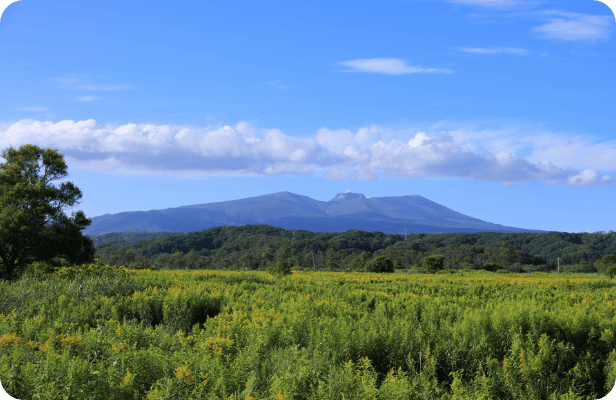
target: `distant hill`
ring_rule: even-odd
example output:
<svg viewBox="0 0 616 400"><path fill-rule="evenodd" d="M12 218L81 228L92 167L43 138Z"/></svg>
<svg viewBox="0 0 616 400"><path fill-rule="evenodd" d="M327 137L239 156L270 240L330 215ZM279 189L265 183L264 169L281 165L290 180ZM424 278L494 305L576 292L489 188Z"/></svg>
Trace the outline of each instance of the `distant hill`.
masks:
<svg viewBox="0 0 616 400"><path fill-rule="evenodd" d="M417 233L481 232L486 231L509 233L531 232L548 233L547 231L525 229L494 224L464 215L418 195L391 197L375 197L367 198L361 193L339 193L332 200L325 202L285 191L276 193L236 200L178 207L158 210L125 212L92 217L92 224L82 232L86 235L91 236L115 232L140 232L152 234L166 232L191 232L200 231L220 226L237 226L265 224L289 230L300 229L315 232L338 232L356 229L368 232L378 231L387 234Z"/></svg>

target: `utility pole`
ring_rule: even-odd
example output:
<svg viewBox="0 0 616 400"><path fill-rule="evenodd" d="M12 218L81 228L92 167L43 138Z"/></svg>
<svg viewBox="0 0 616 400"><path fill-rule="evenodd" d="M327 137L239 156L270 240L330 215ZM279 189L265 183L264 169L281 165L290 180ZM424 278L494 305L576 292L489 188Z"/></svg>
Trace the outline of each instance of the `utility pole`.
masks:
<svg viewBox="0 0 616 400"><path fill-rule="evenodd" d="M407 229L405 224L405 233L404 240L408 239L407 238Z"/></svg>

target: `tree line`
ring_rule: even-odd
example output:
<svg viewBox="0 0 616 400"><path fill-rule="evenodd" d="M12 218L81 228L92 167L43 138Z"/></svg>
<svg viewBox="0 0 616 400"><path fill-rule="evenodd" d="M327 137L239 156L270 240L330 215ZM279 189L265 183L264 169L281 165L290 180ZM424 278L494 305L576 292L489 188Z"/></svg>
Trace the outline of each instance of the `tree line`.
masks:
<svg viewBox="0 0 616 400"><path fill-rule="evenodd" d="M106 264L159 269L265 269L272 264L280 263L298 269L308 270L349 271L366 270L367 263L380 257L389 260L395 269L418 271L441 269L463 270L468 269L504 270L511 272L551 271L560 267L561 272L604 272L615 262L610 255L616 254L616 233L603 234L535 233L514 233L510 234L490 232L469 233L421 234L397 235L351 230L340 233L318 233L301 230L290 231L267 225L246 225L218 227L202 231L129 243L117 240L98 245L97 256ZM437 259L442 260L431 265Z"/></svg>
<svg viewBox="0 0 616 400"><path fill-rule="evenodd" d="M63 157L58 151L27 144L16 150L11 147L1 153L7 162L0 165L0 278L11 279L27 270L34 262L43 262L54 267L92 263L97 259L111 265L122 265L133 268L176 269L266 269L271 267L339 271L373 270L382 272L403 269L411 271L433 271L441 269L482 269L515 272L548 271L556 269L561 262L565 272L606 272L616 261L616 233L611 231L607 234L533 233L500 233L492 232L429 234L425 233L404 235L354 230L335 233L312 232L304 230L289 230L267 225L223 226L197 232L120 233L91 237L85 236L81 231L92 223L81 210L68 217L61 211L63 207L76 205L83 194L72 182L64 182L58 189L49 183L67 176L67 167Z"/></svg>

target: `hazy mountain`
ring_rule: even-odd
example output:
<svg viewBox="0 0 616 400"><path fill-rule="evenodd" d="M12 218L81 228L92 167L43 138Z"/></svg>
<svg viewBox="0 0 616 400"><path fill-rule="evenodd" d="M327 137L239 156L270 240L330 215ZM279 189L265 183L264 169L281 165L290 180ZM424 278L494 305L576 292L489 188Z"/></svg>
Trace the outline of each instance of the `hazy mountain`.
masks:
<svg viewBox="0 0 616 400"><path fill-rule="evenodd" d="M418 195L391 197L376 197L366 198L363 194L346 192L337 194L331 201L324 202L285 191L261 196L222 202L185 206L160 210L125 212L114 214L107 214L92 218L92 225L82 232L87 235L115 232L186 232L199 231L217 226L266 224L286 229L302 229L314 232L335 232L353 229L391 233L407 233L466 232L493 231L498 232L548 232L510 227L487 222L461 214Z"/></svg>

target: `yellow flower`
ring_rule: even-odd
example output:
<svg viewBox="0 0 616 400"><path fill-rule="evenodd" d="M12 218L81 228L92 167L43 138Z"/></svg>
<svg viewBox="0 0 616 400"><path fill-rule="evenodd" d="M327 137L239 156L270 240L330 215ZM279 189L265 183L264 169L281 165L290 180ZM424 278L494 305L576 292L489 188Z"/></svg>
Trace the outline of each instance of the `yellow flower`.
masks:
<svg viewBox="0 0 616 400"><path fill-rule="evenodd" d="M174 372L175 376L182 381L187 384L192 384L193 382L192 372L189 367L185 365L181 365L181 366L177 368Z"/></svg>

